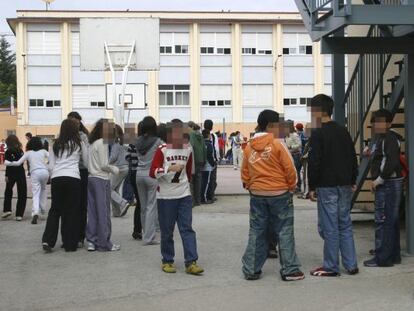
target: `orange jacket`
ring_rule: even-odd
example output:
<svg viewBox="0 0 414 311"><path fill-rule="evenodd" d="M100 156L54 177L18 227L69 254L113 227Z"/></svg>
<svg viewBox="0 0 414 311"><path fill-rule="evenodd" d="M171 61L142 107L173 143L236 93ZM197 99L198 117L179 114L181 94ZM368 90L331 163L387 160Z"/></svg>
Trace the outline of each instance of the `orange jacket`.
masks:
<svg viewBox="0 0 414 311"><path fill-rule="evenodd" d="M284 145L270 133L258 133L250 141L244 152L243 158L241 175L243 183L246 189L260 191L281 191L288 190L292 191L296 188L297 180L297 174L292 157L286 146Z"/></svg>

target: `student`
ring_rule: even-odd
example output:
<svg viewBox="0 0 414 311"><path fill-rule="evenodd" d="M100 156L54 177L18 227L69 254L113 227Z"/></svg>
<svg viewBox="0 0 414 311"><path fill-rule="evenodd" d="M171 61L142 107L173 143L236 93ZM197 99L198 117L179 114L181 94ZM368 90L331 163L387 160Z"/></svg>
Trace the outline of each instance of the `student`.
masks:
<svg viewBox="0 0 414 311"><path fill-rule="evenodd" d="M304 275L300 270L300 263L295 252L293 194L297 183L297 176L292 158L287 149L279 140L279 114L271 110L264 110L259 114L257 122L257 132L246 147L243 162L242 173L241 173L243 185L250 193L250 226L248 246L242 259L244 276L248 280L256 280L260 278L268 252L268 240L266 236L269 225L273 227L273 232L279 242L280 263L281 267L280 273L283 281L295 281L304 279Z"/></svg>
<svg viewBox="0 0 414 311"><path fill-rule="evenodd" d="M204 140L206 152L206 162L202 170L202 176L201 199L201 204L210 204L214 203L212 199L213 199L212 187L213 187L211 180L211 175L214 168L216 164L214 160L213 149L210 133L208 130L204 129L202 133Z"/></svg>
<svg viewBox="0 0 414 311"><path fill-rule="evenodd" d="M114 143L112 144L110 153L109 164L117 167L119 171L118 175L112 174L110 178L111 188L111 192L112 212L114 217L124 217L131 205L128 201L123 198L120 192L121 186L128 174L128 162L126 159L127 154L124 145L123 138L124 134L122 129L119 125L115 125L115 132L116 138Z"/></svg>
<svg viewBox="0 0 414 311"><path fill-rule="evenodd" d="M231 144L233 159L233 164L234 170L237 170L240 166L240 161L241 145L242 141L241 136L239 131L236 131L236 132L232 139Z"/></svg>
<svg viewBox="0 0 414 311"><path fill-rule="evenodd" d="M119 170L117 167L109 164L109 147L108 143L114 138L114 124L105 119L99 119L89 137L89 141L88 168L89 172L88 187L88 219L86 232L86 236L88 243L87 251L120 251L120 245L111 243L111 195L110 174L118 174Z"/></svg>
<svg viewBox="0 0 414 311"><path fill-rule="evenodd" d="M31 132L27 132L25 135L26 141L27 141L25 149L25 151L30 151L30 140L31 140L33 136ZM27 163L27 167L28 175L26 176L30 177L30 165L28 161Z"/></svg>
<svg viewBox="0 0 414 311"><path fill-rule="evenodd" d="M80 247L83 247L85 237L85 233L87 221L87 214L88 192L88 172L87 163L84 163L81 156L79 163L79 168L81 180L80 210ZM88 138L89 132L86 128L82 122L82 118L78 112L73 111L68 114L68 119L71 119L77 123L79 127L79 133L81 140L84 144L85 152L87 152L89 145Z"/></svg>
<svg viewBox="0 0 414 311"><path fill-rule="evenodd" d="M14 162L6 161L6 166L21 166L26 161L29 163L32 187L33 198L32 217L32 224L37 224L40 213L44 214L46 210L47 198L46 187L49 176L47 165L47 161L49 154L43 147L42 140L38 137L33 137L30 141L30 150L25 153L18 161Z"/></svg>
<svg viewBox="0 0 414 311"><path fill-rule="evenodd" d="M162 270L167 273L175 273L174 257L175 253L173 236L175 224L177 223L183 244L186 273L196 275L203 273L204 271L197 263L198 258L196 240L196 235L192 227L192 201L189 182L190 182L193 170L193 163L192 148L187 145L183 145L183 139L184 131L183 124L179 119L174 119L167 128L167 143L160 146L157 150L153 159L150 171L150 176L158 180L159 186L157 194L158 204L158 211L161 233L161 242Z"/></svg>
<svg viewBox="0 0 414 311"><path fill-rule="evenodd" d="M12 206L11 208L13 193L13 188L16 183L17 187L18 197L16 207L16 221L21 221L23 217L26 206L27 194L27 188L25 172L24 168L22 163L21 165L16 167L10 166L6 166L5 177L6 182L6 186L4 196L4 202L2 218L4 219L10 217L12 214ZM19 160L23 155L22 145L16 135L11 135L7 137L6 141L8 148L5 152L5 160L10 162L14 162Z"/></svg>
<svg viewBox="0 0 414 311"><path fill-rule="evenodd" d="M363 262L366 267L387 267L402 263L401 262L400 231L399 222L399 209L402 197L404 178L402 173L403 169L402 165L400 161L402 136L391 130L391 125L393 118L392 113L385 109L381 109L373 113L371 121L374 132L377 136L372 153L371 171L371 175L373 179L372 190L375 194L375 247L374 258Z"/></svg>
<svg viewBox="0 0 414 311"><path fill-rule="evenodd" d="M354 275L359 272L352 228L351 213L352 198L358 172L357 158L353 142L347 130L331 119L334 103L331 97L323 94L319 94L312 98L310 105L312 119L316 122L310 141L308 166L310 197L315 199L315 189L317 193L318 217L318 227L319 233L324 242L323 265L311 271L311 275L322 277L333 277L340 276L339 255L341 255L343 265L349 275Z"/></svg>
<svg viewBox="0 0 414 311"><path fill-rule="evenodd" d="M135 145L138 157L137 178L136 177L138 191L141 207L141 219L143 230L143 236L142 240L144 245L149 245L160 244L156 239L157 215L157 205L156 194L158 185L157 181L150 177L149 174L153 157L161 141L157 136L157 125L155 119L147 115L142 121L141 130L142 135L137 140Z"/></svg>
<svg viewBox="0 0 414 311"><path fill-rule="evenodd" d="M80 206L81 182L79 168L79 162L81 158L87 164L87 150L79 135L79 128L77 123L70 119L65 119L61 125L59 135L53 144L52 149L49 155L49 168L51 180L51 190L52 200L42 241L43 250L48 253L51 252L56 243L58 232L60 217L61 219L61 231L63 246L66 252L71 252L76 251L79 243L80 225Z"/></svg>
<svg viewBox="0 0 414 311"><path fill-rule="evenodd" d="M301 139L297 133L296 134L295 129L293 121L289 120L287 120L285 124L286 128L286 136L285 141L288 148L293 158L298 178L298 183L295 192L300 192L301 182L300 170L301 168L301 161L300 161L302 153L302 144Z"/></svg>
<svg viewBox="0 0 414 311"><path fill-rule="evenodd" d="M213 149L214 159L216 164L219 163L220 157L219 145L217 136L213 131L213 121L209 119L208 119L204 121L204 129L206 129L210 131L212 143L214 148ZM218 199L215 197L215 193L217 186L217 166L218 168L217 164L212 172L211 178L213 186L213 201L215 201Z"/></svg>
<svg viewBox="0 0 414 311"><path fill-rule="evenodd" d="M194 206L199 206L202 198L202 170L206 162L206 150L203 136L200 132L200 126L191 121L188 123L189 131L190 143L193 149L194 157L194 164L195 168L194 173L191 180L191 189L193 200Z"/></svg>

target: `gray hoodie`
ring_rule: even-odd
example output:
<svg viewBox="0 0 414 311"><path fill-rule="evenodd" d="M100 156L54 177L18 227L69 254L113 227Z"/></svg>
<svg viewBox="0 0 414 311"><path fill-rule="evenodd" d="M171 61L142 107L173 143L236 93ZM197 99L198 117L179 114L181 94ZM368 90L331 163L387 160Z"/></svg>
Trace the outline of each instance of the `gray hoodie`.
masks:
<svg viewBox="0 0 414 311"><path fill-rule="evenodd" d="M139 136L135 144L136 149L138 158L137 175L140 176L149 176L149 173L153 158L155 153L157 149L163 142L157 137L143 136Z"/></svg>

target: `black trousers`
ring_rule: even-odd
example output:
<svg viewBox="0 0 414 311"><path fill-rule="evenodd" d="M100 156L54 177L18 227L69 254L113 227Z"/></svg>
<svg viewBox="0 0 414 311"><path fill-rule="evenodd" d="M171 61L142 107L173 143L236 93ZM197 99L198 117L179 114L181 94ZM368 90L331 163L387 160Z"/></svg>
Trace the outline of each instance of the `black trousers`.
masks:
<svg viewBox="0 0 414 311"><path fill-rule="evenodd" d="M25 172L23 169L21 173L15 174L8 176L8 181L6 185L4 196L4 201L3 212L12 212L12 206L13 188L16 183L17 187L18 197L16 208L16 217L23 217L25 211L27 198L27 188Z"/></svg>
<svg viewBox="0 0 414 311"><path fill-rule="evenodd" d="M136 180L136 170L129 170L129 174L130 182L132 186L135 198L136 204L135 210L134 213L134 223L133 232L136 233L142 233L141 212L141 207L139 197Z"/></svg>
<svg viewBox="0 0 414 311"><path fill-rule="evenodd" d="M80 241L83 242L85 238L85 233L87 222L87 216L88 194L88 170L86 169L80 169L81 183L80 204Z"/></svg>
<svg viewBox="0 0 414 311"><path fill-rule="evenodd" d="M205 202L213 200L213 190L212 171L202 171L201 174L202 174L201 191L201 202Z"/></svg>
<svg viewBox="0 0 414 311"><path fill-rule="evenodd" d="M48 216L45 230L43 235L42 242L46 242L51 247L55 246L57 239L60 217L61 219L61 232L63 247L66 251L76 251L79 240L80 226L80 208L81 186L81 180L76 178L68 177L57 177L52 179L51 184L51 189L52 201Z"/></svg>
<svg viewBox="0 0 414 311"><path fill-rule="evenodd" d="M217 169L218 165L216 165L213 170L211 175L212 187L212 199L214 199L217 186Z"/></svg>

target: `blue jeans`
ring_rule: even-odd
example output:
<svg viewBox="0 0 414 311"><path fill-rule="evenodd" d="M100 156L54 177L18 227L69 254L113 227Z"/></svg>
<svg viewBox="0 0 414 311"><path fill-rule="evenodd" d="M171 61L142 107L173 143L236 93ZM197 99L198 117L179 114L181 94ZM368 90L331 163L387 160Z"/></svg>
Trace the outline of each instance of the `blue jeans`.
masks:
<svg viewBox="0 0 414 311"><path fill-rule="evenodd" d="M248 244L242 259L243 267L243 273L247 276L260 274L263 266L267 258L268 250L268 227L271 226L274 234L279 243L280 263L281 267L280 271L281 275L288 275L300 271L300 264L295 249L294 226L294 215L292 194L288 193L279 196L271 197L255 196L251 194L250 203L250 227Z"/></svg>
<svg viewBox="0 0 414 311"><path fill-rule="evenodd" d="M122 197L127 201L130 203L133 203L135 198L133 186L131 183L130 178L131 172L136 175L136 171L133 171L129 170L128 173L127 177L125 178L123 182L123 186Z"/></svg>
<svg viewBox="0 0 414 311"><path fill-rule="evenodd" d="M384 207L385 209L385 197L386 193L384 185L381 185L376 188L375 195L375 246L375 250L378 250L382 244L383 236L384 232L385 212Z"/></svg>
<svg viewBox="0 0 414 311"><path fill-rule="evenodd" d="M302 190L301 189L301 171L302 165L301 160L302 154L298 152L297 153L293 153L292 155L294 162L295 167L297 174L298 181L296 189L298 191Z"/></svg>
<svg viewBox="0 0 414 311"><path fill-rule="evenodd" d="M342 186L340 187L327 187L317 189L318 199L318 225L319 233L324 242L324 257L323 266L327 271L339 273L339 252L342 258L342 263L345 269L350 270L357 268L357 260L353 234L352 223L350 214L352 197L353 193L350 186Z"/></svg>
<svg viewBox="0 0 414 311"><path fill-rule="evenodd" d="M383 186L384 196L384 217L382 242L380 246L376 251L376 261L379 266L388 266L393 265L394 262L401 260L400 251L401 253L400 244L399 210L402 196L403 186L403 179L393 179L391 180L386 180Z"/></svg>
<svg viewBox="0 0 414 311"><path fill-rule="evenodd" d="M161 233L161 245L162 263L173 263L175 255L174 242L173 235L176 222L182 239L185 263L189 264L194 261L198 260L196 237L196 234L192 228L192 200L191 196L178 199L158 199L158 214Z"/></svg>

